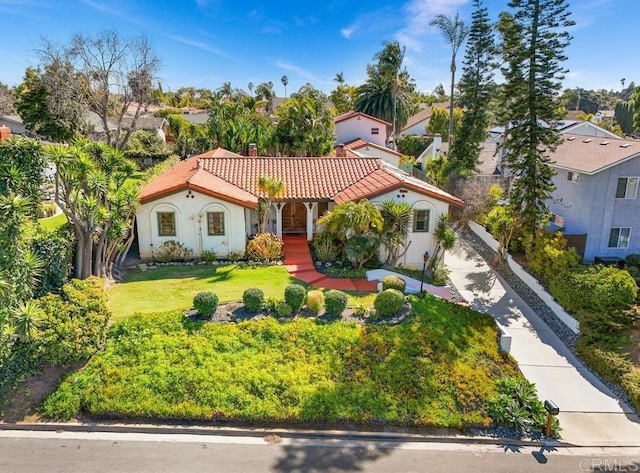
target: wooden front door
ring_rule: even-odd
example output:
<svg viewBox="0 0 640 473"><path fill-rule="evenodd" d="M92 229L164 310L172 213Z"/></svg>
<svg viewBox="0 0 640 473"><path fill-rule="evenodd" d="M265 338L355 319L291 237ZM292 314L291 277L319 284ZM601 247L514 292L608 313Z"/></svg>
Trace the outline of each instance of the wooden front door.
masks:
<svg viewBox="0 0 640 473"><path fill-rule="evenodd" d="M282 210L282 229L283 233L303 233L307 231L306 224L307 226L307 208L303 203L297 202L292 202L285 204Z"/></svg>

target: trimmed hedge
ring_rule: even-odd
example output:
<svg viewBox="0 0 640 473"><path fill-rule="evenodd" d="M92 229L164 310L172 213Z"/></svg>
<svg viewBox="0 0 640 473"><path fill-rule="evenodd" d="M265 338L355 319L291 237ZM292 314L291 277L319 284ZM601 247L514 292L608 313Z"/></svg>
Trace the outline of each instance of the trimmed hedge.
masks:
<svg viewBox="0 0 640 473"><path fill-rule="evenodd" d="M395 289L403 293L405 292L406 288L406 284L405 280L397 276L393 275L390 275L383 278L382 285L382 290L391 289Z"/></svg>
<svg viewBox="0 0 640 473"><path fill-rule="evenodd" d="M374 300L375 314L375 319L390 317L397 313L404 305L405 301L403 293L395 289L388 289L379 293Z"/></svg>
<svg viewBox="0 0 640 473"><path fill-rule="evenodd" d="M251 312L256 312L261 309L265 301L264 292L259 288L248 288L244 291L242 299L245 308Z"/></svg>
<svg viewBox="0 0 640 473"><path fill-rule="evenodd" d="M295 312L297 312L303 304L307 293L306 289L304 286L297 284L290 284L285 288L284 295L285 301L291 308Z"/></svg>
<svg viewBox="0 0 640 473"><path fill-rule="evenodd" d="M636 298L638 287L635 281L626 270L622 270L612 266L594 265L596 266L584 267L565 273L560 277L551 280L549 287L552 295L564 308L570 312L578 314L581 310L594 311L606 311L618 308L623 308L633 303Z"/></svg>
<svg viewBox="0 0 640 473"><path fill-rule="evenodd" d="M306 304L308 309L317 314L321 312L324 307L325 300L323 291L318 290L312 290L307 293L307 300Z"/></svg>
<svg viewBox="0 0 640 473"><path fill-rule="evenodd" d="M325 295L325 303L326 313L331 316L337 316L341 315L343 311L347 308L348 298L346 294L338 290L329 290Z"/></svg>
<svg viewBox="0 0 640 473"><path fill-rule="evenodd" d="M219 303L219 299L217 295L212 292L207 291L203 291L196 294L193 299L193 306L198 312L201 316L209 317L215 314Z"/></svg>

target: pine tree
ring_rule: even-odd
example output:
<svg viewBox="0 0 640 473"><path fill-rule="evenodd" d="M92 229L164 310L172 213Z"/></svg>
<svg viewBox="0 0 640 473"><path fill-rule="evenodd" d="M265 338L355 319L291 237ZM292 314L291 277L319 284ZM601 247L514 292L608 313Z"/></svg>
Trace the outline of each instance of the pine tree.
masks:
<svg viewBox="0 0 640 473"><path fill-rule="evenodd" d="M491 98L493 87L493 68L492 61L495 50L491 24L489 18L487 9L483 7L482 0L474 0L474 10L463 64L463 74L459 83L460 95L459 104L465 111L459 131L454 134L449 156L449 162L450 174L452 178L466 176L477 167L481 148L479 144L485 140L489 119L488 105Z"/></svg>
<svg viewBox="0 0 640 473"><path fill-rule="evenodd" d="M511 0L508 5L516 12L512 14L503 12L500 16L498 30L502 38L502 53L505 64L501 69L505 79L502 101L505 105L502 118L506 126L503 159L513 178L509 199L515 214L522 218L524 230L531 235L535 234L536 229L543 225L548 213L546 202L554 188L552 180L554 173L549 164L549 153L555 149L561 140L559 133L546 124L556 118L556 104L554 100L561 88L561 81L567 71L560 65L566 58L563 52L571 38L566 29L574 24L569 18L568 7L564 0Z"/></svg>

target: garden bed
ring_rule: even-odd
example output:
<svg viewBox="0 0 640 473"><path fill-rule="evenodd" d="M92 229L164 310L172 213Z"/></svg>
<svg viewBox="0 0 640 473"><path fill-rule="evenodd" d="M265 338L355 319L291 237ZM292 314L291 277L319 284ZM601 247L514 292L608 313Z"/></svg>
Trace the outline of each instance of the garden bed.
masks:
<svg viewBox="0 0 640 473"><path fill-rule="evenodd" d="M181 311L158 314L135 315L113 324L105 351L95 356L84 369L69 376L44 404L43 412L48 416L67 419L79 415L107 418L142 418L241 422L327 425L336 423L463 428L489 425L488 401L496 392L496 383L499 378L518 375L514 361L498 349L496 325L491 317L432 297L412 298L413 312L403 323L395 325L373 325L298 318L290 322L280 322L271 317L234 323L208 323L192 320Z"/></svg>

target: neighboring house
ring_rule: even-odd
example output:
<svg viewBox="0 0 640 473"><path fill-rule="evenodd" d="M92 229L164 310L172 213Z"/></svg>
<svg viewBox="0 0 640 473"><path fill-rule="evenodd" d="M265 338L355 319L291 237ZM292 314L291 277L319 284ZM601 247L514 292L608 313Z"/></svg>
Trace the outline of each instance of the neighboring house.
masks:
<svg viewBox="0 0 640 473"><path fill-rule="evenodd" d="M105 128L102 118L96 112L90 111L85 111L83 118L83 123L81 127L83 134L93 141L102 141L106 140L106 135L107 131ZM108 130L114 134L117 130L117 126L107 119Z"/></svg>
<svg viewBox="0 0 640 473"><path fill-rule="evenodd" d="M25 124L23 123L22 118L18 115L7 115L3 116L0 116L0 126L5 126L11 129L12 134L17 135L25 135L29 133L26 128Z"/></svg>
<svg viewBox="0 0 640 473"><path fill-rule="evenodd" d="M165 118L145 115L141 115L136 121L135 126L135 130L141 130L153 132L159 136L166 145L166 135L165 128L167 127L168 123ZM133 117L123 117L121 123L121 127L124 131L130 129L133 123Z"/></svg>
<svg viewBox="0 0 640 473"><path fill-rule="evenodd" d="M463 205L459 199L433 186L412 177L378 158L370 157L314 157L310 158L241 156L221 148L180 162L148 184L141 190L137 221L140 256L146 259L151 258L164 242L171 240L179 241L199 255L207 249L223 256L233 252L244 252L249 237L258 231L257 209L261 192L258 186L259 176L282 179L286 190L273 202L270 212L269 230L280 236L292 233L304 234L309 241L318 230L317 219L339 203L366 199L377 204L389 199L407 202L413 207L412 230L406 240L411 242L401 263L415 267L422 267L424 251L432 252L434 248L433 232L439 216L448 210L450 205Z"/></svg>
<svg viewBox="0 0 640 473"><path fill-rule="evenodd" d="M621 137L603 128L592 122L586 121L576 121L568 126L558 129L562 133L568 133L585 136L603 137L604 138L621 139Z"/></svg>
<svg viewBox="0 0 640 473"><path fill-rule="evenodd" d="M399 161L403 154L393 150L364 140L360 138L354 140L344 143L344 149L351 151L355 157L380 157L386 162L396 167L399 167ZM336 154L338 155L337 149L342 145L339 144L336 148Z"/></svg>
<svg viewBox="0 0 640 473"><path fill-rule="evenodd" d="M359 112L347 112L335 117L334 121L337 143L345 143L360 139L385 148L387 134L391 127L390 123L375 117Z"/></svg>
<svg viewBox="0 0 640 473"><path fill-rule="evenodd" d="M640 177L640 142L608 137L604 138L564 133L562 142L554 152L550 154L551 165L557 173L554 179L555 189L547 205L553 214L552 228L564 228L571 245L576 247L588 262L598 257L624 257L633 253L640 253L640 201L638 194L638 184Z"/></svg>
<svg viewBox="0 0 640 473"><path fill-rule="evenodd" d="M400 131L399 136L410 135L419 135L421 136L426 135L426 127L428 124L434 108L442 108L448 111L449 107L449 102L444 102L440 103L436 103L430 106L426 106L417 113L409 118L404 128Z"/></svg>

